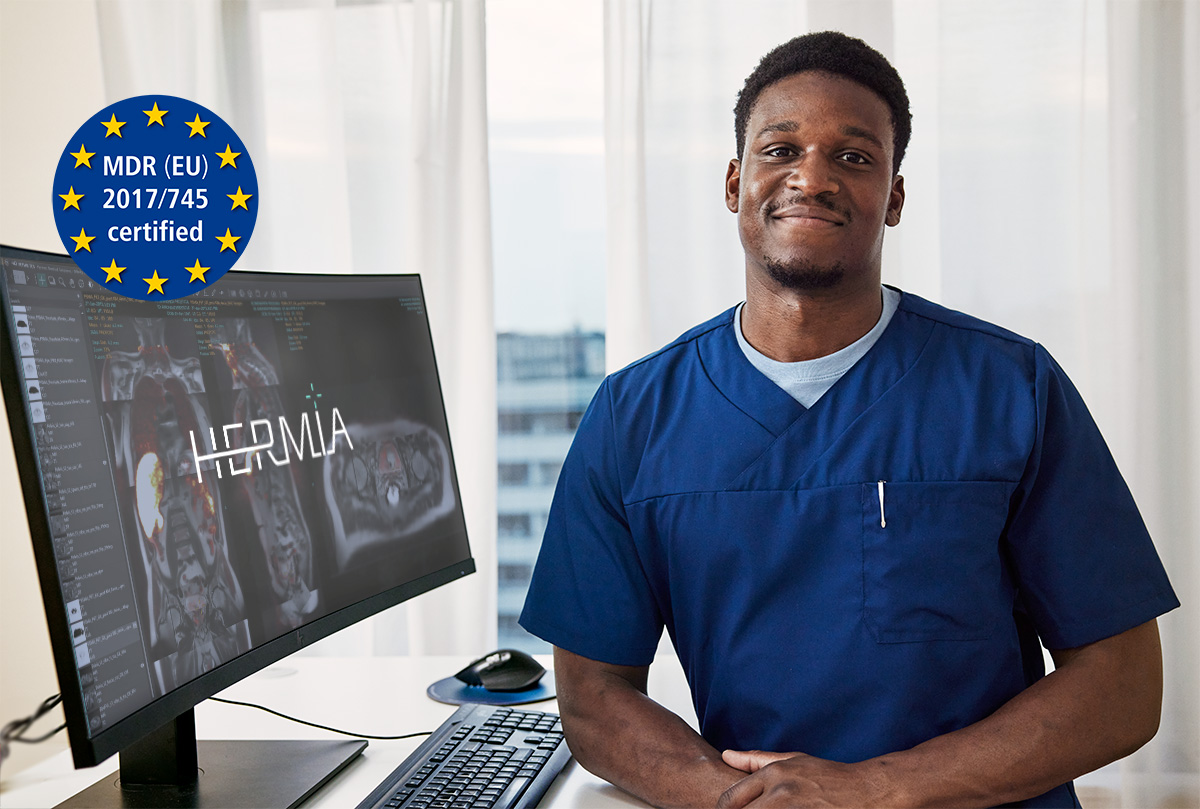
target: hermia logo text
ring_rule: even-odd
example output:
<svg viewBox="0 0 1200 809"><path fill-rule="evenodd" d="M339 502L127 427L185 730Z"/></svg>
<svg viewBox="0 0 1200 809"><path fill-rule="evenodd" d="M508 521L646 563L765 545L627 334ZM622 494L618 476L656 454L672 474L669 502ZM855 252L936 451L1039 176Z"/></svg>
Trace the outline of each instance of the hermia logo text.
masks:
<svg viewBox="0 0 1200 809"><path fill-rule="evenodd" d="M258 419L249 421L250 445L231 447L231 433L235 436L244 428L241 422L221 427L226 449L218 451L214 427L208 429L212 451L208 454L200 454L197 448L195 431L189 431L197 477L201 479L201 462L214 461L218 478L222 477L221 460L227 458L231 475L251 473L254 462L260 470L264 453L276 467L291 463L293 452L296 460L302 460L307 450L308 458L335 454L338 434L343 435L349 450L354 448L338 409L333 407L330 416L331 441L326 445L319 413L314 414L315 438L308 413L301 414L298 439L283 416L278 417L279 437L282 442L282 458L275 454L276 436L270 419ZM245 467L235 466L234 457L245 455Z"/></svg>

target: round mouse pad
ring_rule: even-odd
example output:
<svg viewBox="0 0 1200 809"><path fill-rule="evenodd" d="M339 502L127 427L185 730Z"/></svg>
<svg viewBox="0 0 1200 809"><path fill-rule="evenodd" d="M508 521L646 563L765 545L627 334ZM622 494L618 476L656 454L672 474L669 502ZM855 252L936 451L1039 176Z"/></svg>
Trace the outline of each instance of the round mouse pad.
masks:
<svg viewBox="0 0 1200 809"><path fill-rule="evenodd" d="M454 705L473 703L492 705L517 705L538 702L552 699L556 696L553 672L547 670L538 683L527 690L512 692L502 692L490 691L482 686L469 685L453 676L442 679L431 684L427 689L427 695L433 700Z"/></svg>

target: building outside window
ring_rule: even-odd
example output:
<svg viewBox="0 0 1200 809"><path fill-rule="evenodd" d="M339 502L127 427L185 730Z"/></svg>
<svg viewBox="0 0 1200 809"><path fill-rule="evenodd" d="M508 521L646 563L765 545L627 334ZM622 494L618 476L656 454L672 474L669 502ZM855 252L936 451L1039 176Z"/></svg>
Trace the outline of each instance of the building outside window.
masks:
<svg viewBox="0 0 1200 809"><path fill-rule="evenodd" d="M498 561L499 645L544 653L549 647L520 628L517 623L546 522L557 478L580 418L604 376L604 334L577 331L550 335L499 334L497 339L499 428L498 447L500 482L497 501L499 514ZM535 429L521 429L531 423Z"/></svg>

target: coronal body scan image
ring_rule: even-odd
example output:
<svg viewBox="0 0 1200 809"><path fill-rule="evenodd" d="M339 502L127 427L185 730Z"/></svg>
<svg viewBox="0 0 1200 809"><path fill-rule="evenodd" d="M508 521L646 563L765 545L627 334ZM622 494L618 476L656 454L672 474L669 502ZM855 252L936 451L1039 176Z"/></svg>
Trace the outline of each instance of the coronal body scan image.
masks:
<svg viewBox="0 0 1200 809"><path fill-rule="evenodd" d="M221 494L214 481L198 478L187 435L209 429L205 387L196 356L174 356L167 346L165 319L135 318L124 322L124 333L136 335L135 350L110 352L103 364L102 393L116 466L128 540L144 563L139 601L146 644L151 653L157 689L167 690L249 649L250 641L242 586L231 562L228 536L222 519Z"/></svg>
<svg viewBox="0 0 1200 809"><path fill-rule="evenodd" d="M267 574L274 599L263 617L271 634L293 629L307 620L318 609L319 599L313 576L313 539L297 490L296 475L300 474L298 464L277 465L267 453L278 457L285 449L250 449L237 459L231 458L226 465L239 482L240 492L253 515L254 531L266 563ZM220 378L233 390L232 406L225 423L244 425L228 435L229 449L255 447L266 434L274 439L288 421L280 398L278 360L273 360L260 348L248 318L219 319L211 344L229 372ZM259 335L270 334L269 326L260 322Z"/></svg>
<svg viewBox="0 0 1200 809"><path fill-rule="evenodd" d="M452 512L456 501L449 474L450 462L446 444L430 427L413 421L396 419L387 423L366 425L352 423L346 426L354 449L325 456L324 487L332 524L339 569L343 569L357 552L415 533Z"/></svg>

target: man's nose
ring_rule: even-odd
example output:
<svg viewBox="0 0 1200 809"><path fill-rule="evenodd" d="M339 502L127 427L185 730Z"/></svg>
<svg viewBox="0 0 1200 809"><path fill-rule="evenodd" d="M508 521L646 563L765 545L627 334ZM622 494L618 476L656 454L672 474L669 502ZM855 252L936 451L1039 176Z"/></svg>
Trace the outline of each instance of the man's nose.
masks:
<svg viewBox="0 0 1200 809"><path fill-rule="evenodd" d="M814 197L823 193L837 193L840 189L833 167L827 159L818 153L808 153L795 162L787 178L788 187L801 191L805 197Z"/></svg>

